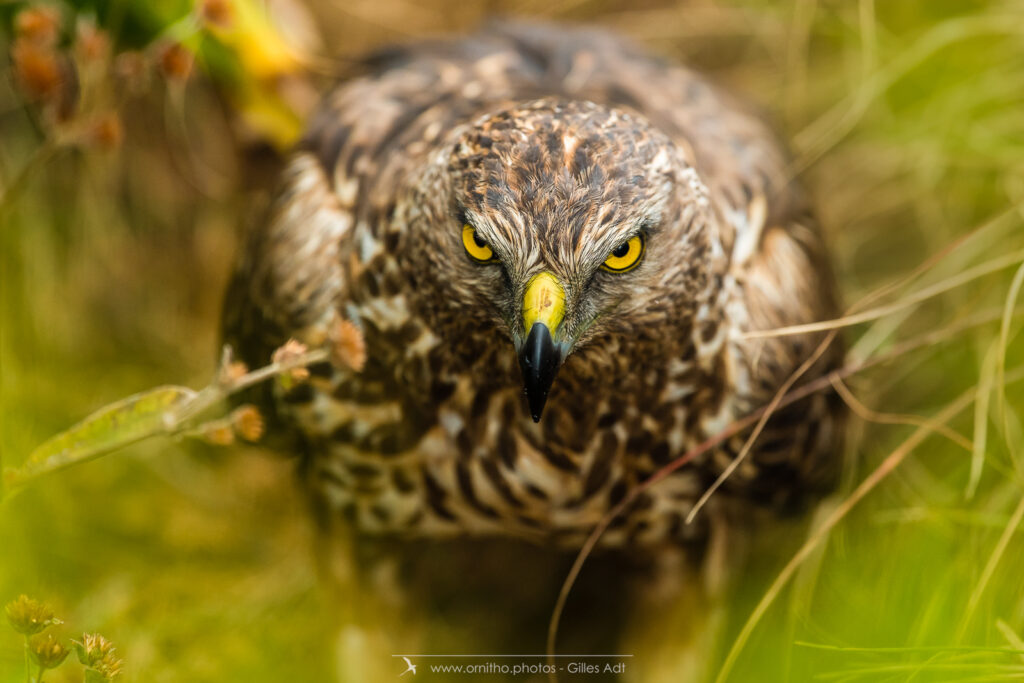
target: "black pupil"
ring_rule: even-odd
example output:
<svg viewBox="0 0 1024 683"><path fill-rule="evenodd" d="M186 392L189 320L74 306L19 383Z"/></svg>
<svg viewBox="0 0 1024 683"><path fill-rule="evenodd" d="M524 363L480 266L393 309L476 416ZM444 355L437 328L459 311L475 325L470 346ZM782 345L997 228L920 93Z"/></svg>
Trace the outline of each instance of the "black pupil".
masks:
<svg viewBox="0 0 1024 683"><path fill-rule="evenodd" d="M474 242L478 247L483 248L487 247L487 243L482 239L478 233L474 229L472 237Z"/></svg>
<svg viewBox="0 0 1024 683"><path fill-rule="evenodd" d="M626 242L616 247L612 252L613 257L621 258L627 255L629 251L630 246L630 242Z"/></svg>

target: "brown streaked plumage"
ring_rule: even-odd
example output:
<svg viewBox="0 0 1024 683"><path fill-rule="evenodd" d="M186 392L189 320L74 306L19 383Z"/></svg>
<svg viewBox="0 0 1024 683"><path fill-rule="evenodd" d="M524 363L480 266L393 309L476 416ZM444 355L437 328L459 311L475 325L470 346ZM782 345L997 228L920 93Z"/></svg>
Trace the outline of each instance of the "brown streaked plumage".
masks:
<svg viewBox="0 0 1024 683"><path fill-rule="evenodd" d="M654 471L765 402L821 339L805 336L743 341L742 332L825 319L837 313L829 271L813 216L798 187L788 179L783 153L771 133L751 111L690 70L658 60L603 31L505 23L468 38L402 47L369 60L367 73L331 91L289 163L270 215L253 233L227 303L227 337L255 365L289 337L319 345L336 314L355 322L365 334L369 358L362 373L328 365L314 368L311 380L276 396L279 414L302 435L312 489L329 515L347 518L364 533L427 537L502 535L576 546L607 510ZM815 396L774 416L751 455L713 499L710 507L734 519L788 506L830 487L838 464L833 404ZM603 537L607 545L701 544L708 530L703 518L683 523L697 498L731 461L743 440L739 437L676 473L640 497L628 516ZM549 274L565 309L540 341L524 326L524 296L538 273ZM523 394L526 355L562 362L544 404L547 386L531 387L530 406ZM622 274L600 268L608 255L636 235L643 238L642 261ZM467 256L462 226L469 225L495 257L484 264ZM814 377L838 361L833 349L811 370Z"/></svg>

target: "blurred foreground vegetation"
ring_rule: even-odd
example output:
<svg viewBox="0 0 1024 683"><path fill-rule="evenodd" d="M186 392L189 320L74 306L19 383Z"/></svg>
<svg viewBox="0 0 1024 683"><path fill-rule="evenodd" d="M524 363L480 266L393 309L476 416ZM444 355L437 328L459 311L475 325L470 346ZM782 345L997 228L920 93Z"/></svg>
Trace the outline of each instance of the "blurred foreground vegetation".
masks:
<svg viewBox="0 0 1024 683"><path fill-rule="evenodd" d="M1024 272L1014 260L1024 245L1024 2L966 1L629 2L584 0L465 3L389 0L172 2L81 2L50 4L58 32L25 40L24 2L0 3L4 62L0 99L0 450L4 467L18 466L39 443L101 406L160 383L205 386L216 369L221 298L242 226L263 207L278 159L334 67L377 45L429 33L470 29L491 13L605 24L705 71L762 105L794 148L794 169L807 177L825 223L845 301L851 304L893 282L880 306L934 286L940 294L848 329L852 360L895 355L844 384L858 417L851 423L851 461L844 488L816 519L823 521L871 476L926 419L964 395L964 410L940 420L946 433L925 439L859 501L799 567L737 652L729 681L984 681L1024 679L1024 473L1023 382L1001 386L1024 362L1018 299ZM51 477L0 506L0 604L26 593L50 603L65 623L50 628L67 639L98 631L116 644L127 681L331 681L336 625L314 579L311 521L291 484L292 463L253 446L220 449L191 442L152 442ZM730 644L791 555L759 557L730 604ZM0 623L0 683L23 680L22 638ZM981 278L956 277L996 258L1007 264ZM66 666L47 674L47 681L81 681L81 670ZM900 354L900 342L921 338L929 342Z"/></svg>

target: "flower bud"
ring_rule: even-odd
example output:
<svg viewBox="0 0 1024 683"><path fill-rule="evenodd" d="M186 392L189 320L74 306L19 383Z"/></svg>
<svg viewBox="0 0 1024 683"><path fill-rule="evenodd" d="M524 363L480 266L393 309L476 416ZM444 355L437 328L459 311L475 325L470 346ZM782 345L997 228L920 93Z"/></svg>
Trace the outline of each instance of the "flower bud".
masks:
<svg viewBox="0 0 1024 683"><path fill-rule="evenodd" d="M265 424L262 416L260 412L254 405L246 404L234 410L231 414L231 422L236 433L243 439L250 442L256 442L261 439L265 431Z"/></svg>
<svg viewBox="0 0 1024 683"><path fill-rule="evenodd" d="M339 316L335 318L330 327L328 336L332 362L359 372L364 368L367 358L367 351L364 337L361 331L353 322L343 319Z"/></svg>
<svg viewBox="0 0 1024 683"><path fill-rule="evenodd" d="M34 636L29 641L29 655L42 670L53 669L60 665L69 654L69 650L55 637L50 633Z"/></svg>
<svg viewBox="0 0 1024 683"><path fill-rule="evenodd" d="M44 47L53 47L57 42L59 35L61 17L59 11L53 7L38 6L28 8L19 12L15 20L15 34L18 39L23 39Z"/></svg>
<svg viewBox="0 0 1024 683"><path fill-rule="evenodd" d="M47 605L36 600L29 598L22 594L19 598L7 604L5 608L6 617L16 632L29 636L35 635L51 625L63 623L55 618L52 609Z"/></svg>
<svg viewBox="0 0 1024 683"><path fill-rule="evenodd" d="M157 53L157 62L160 70L168 80L185 81L190 75L194 61L193 56L181 43L166 43Z"/></svg>

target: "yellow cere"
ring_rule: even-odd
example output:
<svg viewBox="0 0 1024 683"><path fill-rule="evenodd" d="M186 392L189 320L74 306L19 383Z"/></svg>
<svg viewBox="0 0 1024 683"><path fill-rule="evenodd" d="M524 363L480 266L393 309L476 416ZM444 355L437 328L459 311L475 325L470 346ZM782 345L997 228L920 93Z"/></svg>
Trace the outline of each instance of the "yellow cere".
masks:
<svg viewBox="0 0 1024 683"><path fill-rule="evenodd" d="M644 252L645 244L643 237L640 235L636 235L612 251L602 265L605 270L619 273L629 271L638 265Z"/></svg>
<svg viewBox="0 0 1024 683"><path fill-rule="evenodd" d="M523 312L524 332L529 333L534 323L540 322L546 325L554 335L564 316L565 304L565 295L563 287L555 276L548 272L542 272L532 277L528 283L523 302Z"/></svg>
<svg viewBox="0 0 1024 683"><path fill-rule="evenodd" d="M462 230L462 239L464 247L469 255L474 259L481 262L490 261L493 257L493 251L484 241L478 238L475 227L465 223Z"/></svg>

